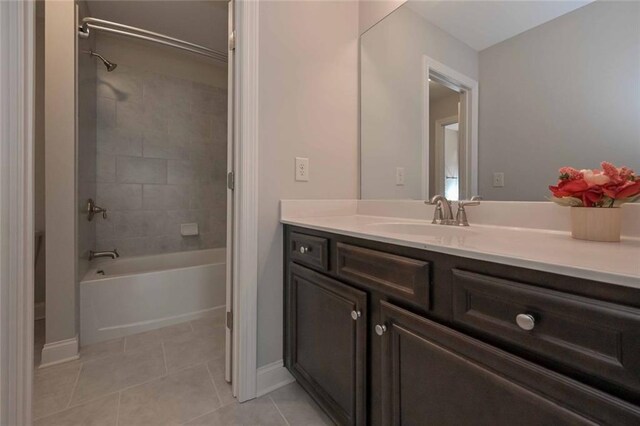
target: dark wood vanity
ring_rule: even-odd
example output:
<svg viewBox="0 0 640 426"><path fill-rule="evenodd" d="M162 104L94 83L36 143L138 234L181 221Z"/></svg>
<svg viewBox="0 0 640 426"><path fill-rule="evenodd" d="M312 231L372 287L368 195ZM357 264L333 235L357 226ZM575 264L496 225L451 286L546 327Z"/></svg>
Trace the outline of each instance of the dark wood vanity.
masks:
<svg viewBox="0 0 640 426"><path fill-rule="evenodd" d="M287 225L285 229L285 364L298 381L338 425L584 425L589 424L640 425L640 290L631 288L367 240Z"/></svg>

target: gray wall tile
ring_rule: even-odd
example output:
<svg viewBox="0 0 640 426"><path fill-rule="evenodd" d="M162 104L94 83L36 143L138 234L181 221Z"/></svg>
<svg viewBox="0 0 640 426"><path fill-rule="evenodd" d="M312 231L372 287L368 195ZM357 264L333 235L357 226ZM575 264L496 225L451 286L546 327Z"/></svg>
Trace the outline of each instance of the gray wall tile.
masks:
<svg viewBox="0 0 640 426"><path fill-rule="evenodd" d="M99 183L97 186L97 193L96 200L97 204L111 212L118 210L131 210L140 209L142 206L142 185L138 184Z"/></svg>
<svg viewBox="0 0 640 426"><path fill-rule="evenodd" d="M148 184L144 185L143 196L143 203L144 209L152 209L163 210L188 209L191 196L191 187L188 185L152 185Z"/></svg>
<svg viewBox="0 0 640 426"><path fill-rule="evenodd" d="M159 159L136 157L117 157L116 162L116 174L117 182L124 183L151 183L160 184L167 183L167 160Z"/></svg>
<svg viewBox="0 0 640 426"><path fill-rule="evenodd" d="M97 76L98 107L96 172L97 190L97 203L109 209L109 217L96 225L96 248L101 249L117 248L123 256L141 255L224 246L226 231L226 90L130 67L125 64L120 64L112 74L99 69ZM180 236L181 223L198 223L200 235L192 237Z"/></svg>

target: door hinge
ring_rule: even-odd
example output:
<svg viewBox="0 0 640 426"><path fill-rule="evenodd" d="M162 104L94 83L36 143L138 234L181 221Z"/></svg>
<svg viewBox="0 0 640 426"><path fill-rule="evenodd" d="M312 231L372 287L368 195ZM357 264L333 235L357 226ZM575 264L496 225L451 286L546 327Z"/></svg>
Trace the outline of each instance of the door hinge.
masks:
<svg viewBox="0 0 640 426"><path fill-rule="evenodd" d="M229 190L234 190L235 182L234 176L234 172L228 172L227 177L227 186Z"/></svg>
<svg viewBox="0 0 640 426"><path fill-rule="evenodd" d="M236 31L234 30L229 33L228 42L228 46L229 50L234 51L236 46Z"/></svg>
<svg viewBox="0 0 640 426"><path fill-rule="evenodd" d="M233 315L232 311L227 311L226 314L226 326L231 332L233 329Z"/></svg>

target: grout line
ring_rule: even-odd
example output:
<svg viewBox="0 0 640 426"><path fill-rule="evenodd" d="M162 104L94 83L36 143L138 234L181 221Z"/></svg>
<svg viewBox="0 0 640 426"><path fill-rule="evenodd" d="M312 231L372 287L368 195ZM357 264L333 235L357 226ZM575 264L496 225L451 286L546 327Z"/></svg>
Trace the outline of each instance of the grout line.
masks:
<svg viewBox="0 0 640 426"><path fill-rule="evenodd" d="M72 391L70 395L69 400L65 408L65 409L70 407L78 384L81 373L84 367L84 363L81 363L74 384Z"/></svg>
<svg viewBox="0 0 640 426"><path fill-rule="evenodd" d="M204 363L205 367L206 368L211 382L214 388L216 394L219 401L220 407L223 405L218 388L216 384L210 369L209 368L208 363Z"/></svg>
<svg viewBox="0 0 640 426"><path fill-rule="evenodd" d="M119 419L121 402L122 392L118 392L118 401L116 413L116 426L120 425L119 424Z"/></svg>
<svg viewBox="0 0 640 426"><path fill-rule="evenodd" d="M164 341L161 339L160 343L163 356L163 361L165 369L165 373L164 376L168 375L169 374L167 362L166 357L165 349L164 345Z"/></svg>
<svg viewBox="0 0 640 426"><path fill-rule="evenodd" d="M268 396L268 397L274 406L285 422L287 426L290 426L290 424L287 419L281 411L280 409L271 396Z"/></svg>

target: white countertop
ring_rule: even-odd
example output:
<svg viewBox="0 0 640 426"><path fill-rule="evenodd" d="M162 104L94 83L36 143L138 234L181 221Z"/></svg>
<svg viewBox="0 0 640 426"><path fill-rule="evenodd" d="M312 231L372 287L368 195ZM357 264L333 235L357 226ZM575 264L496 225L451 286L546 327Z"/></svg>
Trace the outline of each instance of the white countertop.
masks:
<svg viewBox="0 0 640 426"><path fill-rule="evenodd" d="M344 215L309 217L281 217L282 223L323 231L470 258L604 282L640 289L640 238L623 237L621 243L600 243L572 239L569 232L472 224L466 228L429 224L431 222L407 219L350 214ZM387 224L404 224L406 229L394 233L385 228ZM411 228L414 224L433 226L421 234ZM428 235L432 228L434 235Z"/></svg>

